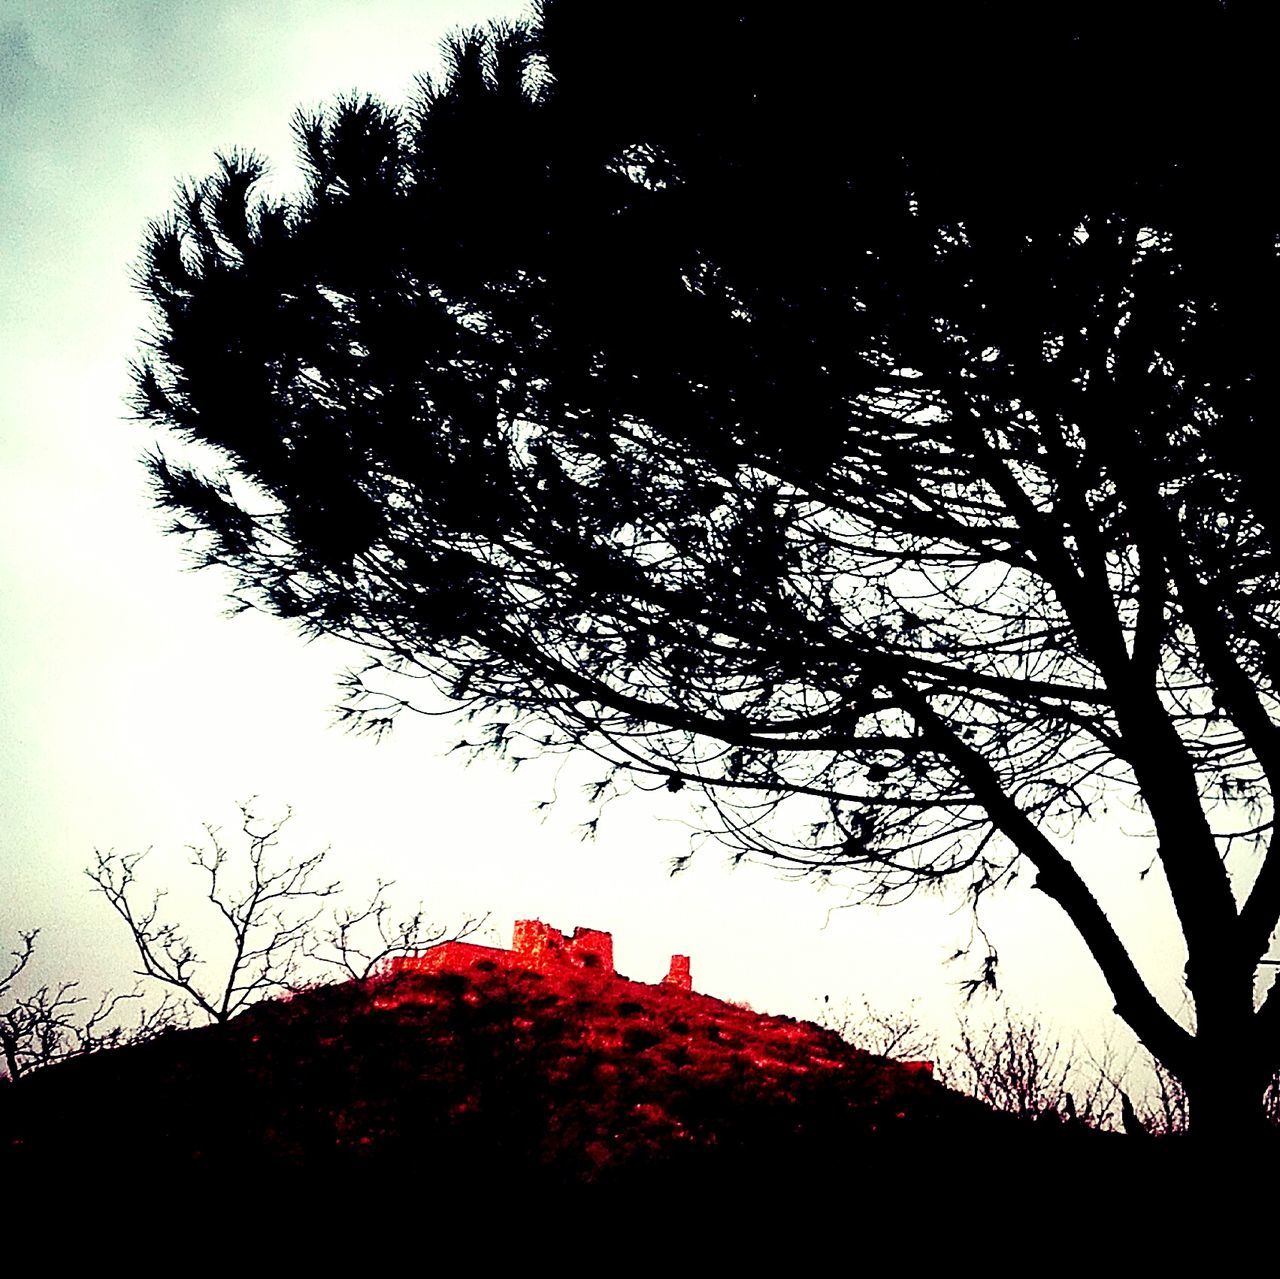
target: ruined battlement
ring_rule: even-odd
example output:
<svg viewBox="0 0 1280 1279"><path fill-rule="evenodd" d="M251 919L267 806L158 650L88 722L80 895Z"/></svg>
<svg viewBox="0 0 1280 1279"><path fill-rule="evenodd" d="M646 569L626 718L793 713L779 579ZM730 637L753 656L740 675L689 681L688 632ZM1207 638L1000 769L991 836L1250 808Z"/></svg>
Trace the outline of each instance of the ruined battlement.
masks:
<svg viewBox="0 0 1280 1279"><path fill-rule="evenodd" d="M614 973L612 934L598 930L578 927L568 937L558 929L539 920L521 920L514 923L512 953L529 961L536 968L566 966L599 970L603 973Z"/></svg>
<svg viewBox="0 0 1280 1279"><path fill-rule="evenodd" d="M608 932L577 926L570 935L540 920L517 920L514 926L511 949L506 949L460 941L445 942L418 955L398 956L390 959L383 970L388 976L408 971L431 972L502 969L548 973L574 970L606 976L615 976L612 934ZM689 956L674 955L662 984L688 991L692 990Z"/></svg>
<svg viewBox="0 0 1280 1279"><path fill-rule="evenodd" d="M668 973L662 980L662 984L685 990L692 990L691 979L690 957L681 955L672 955Z"/></svg>

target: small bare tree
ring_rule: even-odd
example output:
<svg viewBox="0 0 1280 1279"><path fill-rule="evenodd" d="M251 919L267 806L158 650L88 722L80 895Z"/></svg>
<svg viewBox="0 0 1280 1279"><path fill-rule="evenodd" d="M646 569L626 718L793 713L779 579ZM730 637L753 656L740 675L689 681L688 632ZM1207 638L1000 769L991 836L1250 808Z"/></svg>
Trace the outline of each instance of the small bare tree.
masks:
<svg viewBox="0 0 1280 1279"><path fill-rule="evenodd" d="M71 1057L151 1039L178 1023L180 1008L167 996L157 1007L143 1007L133 1023L121 1019L120 1011L128 1002L142 998L140 992L121 993L105 992L87 1014L88 998L77 993L80 984L74 981L40 985L21 997L14 994L19 979L33 957L39 929L19 933L19 946L12 952L8 969L0 979L0 1049L4 1074L12 1083L40 1068Z"/></svg>
<svg viewBox="0 0 1280 1279"><path fill-rule="evenodd" d="M1186 1092L1179 1080L1158 1062L1153 1062L1152 1071L1154 1082L1147 1095L1135 1109L1136 1117L1146 1131L1155 1136L1175 1136L1184 1134L1188 1127L1188 1101Z"/></svg>
<svg viewBox="0 0 1280 1279"><path fill-rule="evenodd" d="M1098 1127L1111 1127L1122 1092L1120 1075L1109 1059L1081 1061L1076 1046L1066 1043L1039 1020L1011 1013L979 1030L966 1020L961 1022L958 1039L944 1073L947 1085L974 1096L994 1109L1024 1118L1059 1118Z"/></svg>
<svg viewBox="0 0 1280 1279"><path fill-rule="evenodd" d="M1132 1135L1163 1137L1186 1135L1189 1125L1188 1095L1177 1077L1159 1062L1141 1054L1119 1052L1108 1042L1098 1050L1082 1050L1078 1044L1067 1044L1041 1021L1011 1012L980 1027L962 1020L957 1043L947 1052L917 1014L914 1002L903 1012L884 1011L864 998L860 1004L848 1001L824 1009L819 1021L854 1045L880 1056L934 1060L939 1080L986 1103L994 1109L1031 1119L1054 1117L1099 1128L1122 1129ZM1277 1072L1264 1096L1267 1121L1280 1127L1280 1076Z"/></svg>
<svg viewBox="0 0 1280 1279"><path fill-rule="evenodd" d="M937 1056L937 1037L924 1024L917 1012L915 1001L902 1013L891 1012L875 1007L865 996L859 1006L847 1001L835 1007L826 1008L821 1018L821 1023L855 1046L873 1054L889 1058L934 1061Z"/></svg>
<svg viewBox="0 0 1280 1279"><path fill-rule="evenodd" d="M342 907L334 910L329 924L304 950L313 961L336 968L349 979L362 982L371 979L386 961L396 956L412 954L443 942L459 940L471 935L484 925L489 916L467 918L456 930L430 923L420 902L409 915L399 915L386 896L393 883L379 880L369 902L361 908Z"/></svg>
<svg viewBox="0 0 1280 1279"><path fill-rule="evenodd" d="M293 812L273 821L257 817L250 801L239 805L247 849L235 859L222 841L219 828L206 824L206 845L190 847L191 863L206 879L207 896L227 940L226 958L202 981L199 974L211 966L195 949L184 925L160 918L164 891L155 891L148 902L141 899L136 870L148 853L120 854L95 850L96 864L86 872L129 928L141 960L140 975L167 984L215 1023L226 1022L254 999L294 987L311 929L322 912L324 900L338 892L338 883L313 883L328 849L295 860L278 858L279 834Z"/></svg>

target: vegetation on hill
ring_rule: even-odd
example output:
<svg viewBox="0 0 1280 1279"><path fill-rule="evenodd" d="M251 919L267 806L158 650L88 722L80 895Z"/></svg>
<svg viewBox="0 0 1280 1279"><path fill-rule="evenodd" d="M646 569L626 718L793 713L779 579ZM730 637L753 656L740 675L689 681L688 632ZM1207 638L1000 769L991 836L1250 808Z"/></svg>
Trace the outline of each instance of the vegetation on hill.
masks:
<svg viewBox="0 0 1280 1279"><path fill-rule="evenodd" d="M328 985L260 1004L226 1024L172 1032L154 1041L53 1066L0 1091L0 1142L10 1166L143 1163L165 1168L404 1169L444 1189L498 1172L543 1186L580 1183L673 1185L708 1174L728 1183L767 1168L806 1171L848 1165L851 1150L908 1153L950 1142L1109 1140L1058 1124L1021 1125L935 1083L927 1070L868 1054L814 1024L759 1014L708 996L601 975L516 973L495 968Z"/></svg>

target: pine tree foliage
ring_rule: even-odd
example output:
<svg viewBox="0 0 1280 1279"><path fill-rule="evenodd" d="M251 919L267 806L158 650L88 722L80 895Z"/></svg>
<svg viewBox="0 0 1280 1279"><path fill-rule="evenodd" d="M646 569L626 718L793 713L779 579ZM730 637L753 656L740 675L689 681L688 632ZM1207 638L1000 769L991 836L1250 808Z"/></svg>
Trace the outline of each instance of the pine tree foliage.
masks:
<svg viewBox="0 0 1280 1279"><path fill-rule="evenodd" d="M530 23L463 32L448 45L446 71L402 111L359 96L294 122L306 181L294 200L259 199L263 161L231 153L149 233L139 277L158 318L137 378L139 410L167 431L150 463L159 499L207 562L232 571L241 602L363 646L374 665L353 679L351 713L383 727L406 695L380 675L426 676L482 725L477 747L590 750L644 786L705 791L714 828L737 851L819 875L849 874L882 901L948 881L979 895L1027 864L1086 940L1130 1025L1197 1097L1257 1097L1280 1053L1280 995L1255 1009L1254 982L1280 914L1280 851L1273 847L1279 635L1275 505L1261 457L1272 430L1278 214L1262 160L1276 112L1267 88L1272 19L1254 4L900 3L810 18L747 0L631 6L545 0ZM1195 1033L1161 1008L1072 860L1072 844L1112 801L1141 814L1185 936Z"/></svg>

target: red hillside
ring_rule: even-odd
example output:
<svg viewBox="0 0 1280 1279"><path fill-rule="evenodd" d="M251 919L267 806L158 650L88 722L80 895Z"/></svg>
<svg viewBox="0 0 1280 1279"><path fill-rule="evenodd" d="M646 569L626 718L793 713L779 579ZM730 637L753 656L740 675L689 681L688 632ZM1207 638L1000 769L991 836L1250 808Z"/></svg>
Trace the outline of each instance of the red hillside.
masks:
<svg viewBox="0 0 1280 1279"><path fill-rule="evenodd" d="M16 1165L107 1157L210 1167L247 1163L303 1168L356 1165L413 1169L423 1183L449 1189L501 1166L512 1176L537 1174L538 1184L595 1181L628 1184L710 1176L731 1180L783 1164L815 1170L868 1144L887 1154L980 1134L990 1140L1010 1131L997 1116L934 1083L927 1063L897 1063L868 1055L814 1024L758 1013L692 990L688 957L674 956L668 976L656 985L634 981L614 972L610 934L580 928L568 936L538 921L521 921L510 950L454 942L394 963L369 983L318 987L286 1000L266 1001L224 1026L177 1032L151 1043L83 1058L39 1072L0 1094L0 1142Z"/></svg>

